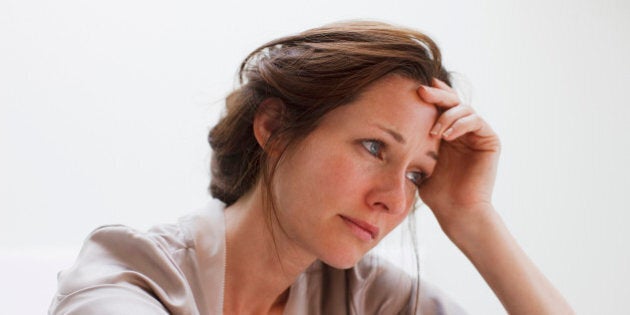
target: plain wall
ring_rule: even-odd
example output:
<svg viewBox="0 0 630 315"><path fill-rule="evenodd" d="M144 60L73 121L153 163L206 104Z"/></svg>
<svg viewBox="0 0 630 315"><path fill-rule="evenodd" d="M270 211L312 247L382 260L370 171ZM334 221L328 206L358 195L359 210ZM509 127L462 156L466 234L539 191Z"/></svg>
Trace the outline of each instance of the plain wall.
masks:
<svg viewBox="0 0 630 315"><path fill-rule="evenodd" d="M442 48L445 65L468 83L463 87L471 102L501 136L503 148L494 198L496 207L521 245L580 314L617 314L630 311L630 248L629 209L625 198L630 182L630 140L627 128L630 108L627 96L630 79L630 4L626 1L499 1L282 1L220 2L210 1L81 1L1 0L0 7L0 271L3 313L44 313L56 286L55 272L70 265L88 233L99 225L118 222L144 229L158 223L169 222L205 204L207 196L209 150L205 136L223 108L222 99L233 86L236 69L247 53L268 40L341 19L371 18L416 28L430 34ZM465 257L444 236L426 207L418 214L422 276L441 288L473 314L503 314L501 305Z"/></svg>

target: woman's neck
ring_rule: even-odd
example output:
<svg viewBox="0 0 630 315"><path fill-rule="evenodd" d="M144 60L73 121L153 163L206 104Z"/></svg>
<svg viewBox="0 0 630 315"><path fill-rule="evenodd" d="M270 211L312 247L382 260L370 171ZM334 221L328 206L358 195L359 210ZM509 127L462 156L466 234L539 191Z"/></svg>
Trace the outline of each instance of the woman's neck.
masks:
<svg viewBox="0 0 630 315"><path fill-rule="evenodd" d="M225 209L226 227L226 267L224 297L224 314L262 314L281 313L288 298L289 288L295 280L315 259L290 241L278 226L277 222L270 222L269 216L264 208L262 200L263 193L258 185L250 193L242 197L235 203Z"/></svg>

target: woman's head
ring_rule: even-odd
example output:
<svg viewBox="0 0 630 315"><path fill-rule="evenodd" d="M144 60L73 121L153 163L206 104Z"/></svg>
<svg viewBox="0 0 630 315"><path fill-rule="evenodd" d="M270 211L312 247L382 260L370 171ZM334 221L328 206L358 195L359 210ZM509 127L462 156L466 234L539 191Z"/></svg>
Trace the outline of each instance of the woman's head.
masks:
<svg viewBox="0 0 630 315"><path fill-rule="evenodd" d="M367 87L356 100L328 112L318 123L317 127L286 152L275 168L273 175L272 187L276 197L272 208L267 213L282 230L281 240L288 240L300 250L336 268L347 268L353 265L407 217L415 201L417 189L436 168L440 138L429 134L439 114L436 106L420 99L418 82L399 75L388 75ZM264 115L256 118L255 129L256 136L269 134L268 122L274 118Z"/></svg>
<svg viewBox="0 0 630 315"><path fill-rule="evenodd" d="M450 84L447 71L442 65L439 49L431 39L420 32L383 23L362 21L335 23L269 42L252 52L242 63L239 72L240 86L226 98L227 113L212 130L209 135L209 142L213 150L211 194L229 205L233 203L253 187L260 178L268 188L276 166L265 152L281 144L281 153L297 143L316 128L319 121L330 111L353 101L372 83L390 74L394 73L424 84L429 84L432 78L437 78ZM255 117L262 110L270 110L264 105L271 99L275 105L273 109L277 118L277 127L262 146L254 135L253 124Z"/></svg>

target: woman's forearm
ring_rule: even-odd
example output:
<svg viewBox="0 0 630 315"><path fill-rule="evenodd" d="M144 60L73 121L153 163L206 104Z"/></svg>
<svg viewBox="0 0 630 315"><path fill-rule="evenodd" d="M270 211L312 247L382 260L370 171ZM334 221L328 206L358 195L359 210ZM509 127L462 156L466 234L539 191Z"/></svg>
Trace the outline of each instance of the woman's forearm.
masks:
<svg viewBox="0 0 630 315"><path fill-rule="evenodd" d="M475 219L463 221L457 226L442 226L449 237L470 260L494 292L509 314L574 314L573 310L563 297L527 256L508 230L498 214L493 209L489 209L482 215L476 215Z"/></svg>

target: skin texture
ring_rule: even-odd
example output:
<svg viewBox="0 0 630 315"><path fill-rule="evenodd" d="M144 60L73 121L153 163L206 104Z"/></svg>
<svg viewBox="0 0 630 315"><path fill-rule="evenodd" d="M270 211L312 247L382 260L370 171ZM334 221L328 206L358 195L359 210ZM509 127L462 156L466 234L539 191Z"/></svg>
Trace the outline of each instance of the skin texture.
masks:
<svg viewBox="0 0 630 315"><path fill-rule="evenodd" d="M562 297L527 257L510 234L491 204L491 199L500 148L499 140L488 124L468 106L460 102L455 91L436 79L430 88L398 75L388 75L367 88L357 100L328 113L317 128L288 152L280 161L273 183L276 196L277 218L270 227L265 224L268 210L262 208L265 191L260 180L254 188L226 210L227 244L227 258L224 309L225 314L281 314L286 300L288 289L298 275L317 258L337 268L351 267L407 216L417 191L433 212L445 233L473 263L510 314L572 314L571 309ZM263 103L254 123L254 134L262 147L278 126L276 118L283 105L279 99L268 99ZM268 152L271 158L278 158L278 149L270 148ZM372 234L356 226L370 224ZM438 107L445 111L438 116Z"/></svg>
<svg viewBox="0 0 630 315"><path fill-rule="evenodd" d="M307 255L317 258L337 268L349 268L354 264L407 216L415 197L416 185L410 178L418 172L431 173L437 162L427 152L437 151L439 140L428 133L438 115L436 107L423 101L417 95L418 83L394 75L377 83L369 89L355 102L338 108L329 113L311 134L286 156L277 170L275 190L278 194L278 216L287 236ZM371 224L378 229L378 236L367 241L360 239L345 222L344 217ZM402 137L402 142L397 141L389 132L394 132Z"/></svg>

